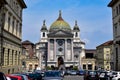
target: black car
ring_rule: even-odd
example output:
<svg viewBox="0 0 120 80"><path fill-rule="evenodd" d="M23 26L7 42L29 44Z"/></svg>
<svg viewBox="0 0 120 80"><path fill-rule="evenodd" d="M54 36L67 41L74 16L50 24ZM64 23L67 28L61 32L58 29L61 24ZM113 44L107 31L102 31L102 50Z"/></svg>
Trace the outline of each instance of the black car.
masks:
<svg viewBox="0 0 120 80"><path fill-rule="evenodd" d="M99 80L99 76L97 72L98 71L86 71L84 75L84 80Z"/></svg>
<svg viewBox="0 0 120 80"><path fill-rule="evenodd" d="M63 80L63 78L61 74L61 71L45 71L43 80Z"/></svg>
<svg viewBox="0 0 120 80"><path fill-rule="evenodd" d="M107 71L104 71L100 73L99 78L101 80L109 80L110 76L109 78L109 75Z"/></svg>
<svg viewBox="0 0 120 80"><path fill-rule="evenodd" d="M5 77L4 73L0 72L0 80L7 80L6 75Z"/></svg>
<svg viewBox="0 0 120 80"><path fill-rule="evenodd" d="M28 76L30 78L33 80L42 80L42 75L39 73L29 73Z"/></svg>
<svg viewBox="0 0 120 80"><path fill-rule="evenodd" d="M77 70L77 75L84 75L85 74L85 70L79 70L78 72Z"/></svg>

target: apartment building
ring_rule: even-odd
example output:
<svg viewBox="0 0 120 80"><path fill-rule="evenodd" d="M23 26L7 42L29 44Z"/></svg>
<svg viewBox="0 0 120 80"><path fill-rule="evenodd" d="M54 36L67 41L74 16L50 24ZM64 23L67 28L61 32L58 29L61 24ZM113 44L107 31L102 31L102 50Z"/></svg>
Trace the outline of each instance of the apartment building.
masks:
<svg viewBox="0 0 120 80"><path fill-rule="evenodd" d="M0 13L1 13L1 17L0 15L2 21L0 25L0 38L1 36L0 45L1 45L0 52L1 56L0 63L1 61L0 66L0 71L1 71L7 74L11 73L20 72L21 70L21 48L22 32L22 13L24 8L26 8L26 5L24 1L22 0L6 0L6 5L2 7L2 9ZM0 4L1 2L2 1L4 0L0 0Z"/></svg>
<svg viewBox="0 0 120 80"><path fill-rule="evenodd" d="M85 55L82 59L81 64L82 64L82 68L80 69L89 70L95 70L96 68L96 61L95 57L96 53L96 49L85 49Z"/></svg>
<svg viewBox="0 0 120 80"><path fill-rule="evenodd" d="M96 57L96 61L97 59L96 65L98 69L110 70L114 67L112 66L113 64L112 60L113 62L113 41L111 40L109 41L108 41L96 47L96 52L97 50Z"/></svg>
<svg viewBox="0 0 120 80"><path fill-rule="evenodd" d="M120 70L120 0L111 0L109 4L107 4L109 5L107 6L112 8L112 18L113 22L112 20L113 24L113 37L114 51L114 70Z"/></svg>

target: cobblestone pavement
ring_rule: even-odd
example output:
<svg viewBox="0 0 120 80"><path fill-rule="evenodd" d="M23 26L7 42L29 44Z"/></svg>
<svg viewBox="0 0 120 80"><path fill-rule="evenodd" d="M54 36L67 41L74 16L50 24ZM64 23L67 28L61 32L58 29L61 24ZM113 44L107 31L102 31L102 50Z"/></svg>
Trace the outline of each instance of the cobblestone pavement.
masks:
<svg viewBox="0 0 120 80"><path fill-rule="evenodd" d="M65 76L63 80L83 80L83 76Z"/></svg>

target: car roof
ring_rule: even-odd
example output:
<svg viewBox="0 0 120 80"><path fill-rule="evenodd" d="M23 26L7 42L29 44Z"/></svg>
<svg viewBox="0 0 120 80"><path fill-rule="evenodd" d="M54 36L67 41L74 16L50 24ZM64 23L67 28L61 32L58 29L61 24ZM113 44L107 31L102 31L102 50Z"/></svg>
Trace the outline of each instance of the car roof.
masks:
<svg viewBox="0 0 120 80"><path fill-rule="evenodd" d="M21 76L13 75L6 75L9 77L15 78L22 79Z"/></svg>

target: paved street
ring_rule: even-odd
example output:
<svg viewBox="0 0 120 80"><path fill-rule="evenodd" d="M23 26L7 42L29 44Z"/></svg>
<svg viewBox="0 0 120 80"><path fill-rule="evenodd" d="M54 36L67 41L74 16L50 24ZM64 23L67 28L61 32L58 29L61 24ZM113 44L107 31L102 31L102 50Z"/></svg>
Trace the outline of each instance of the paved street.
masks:
<svg viewBox="0 0 120 80"><path fill-rule="evenodd" d="M83 80L83 76L66 76L65 75L64 80Z"/></svg>

